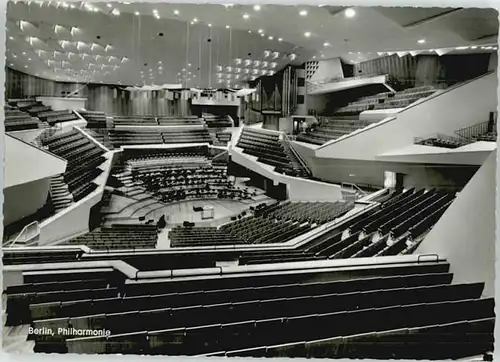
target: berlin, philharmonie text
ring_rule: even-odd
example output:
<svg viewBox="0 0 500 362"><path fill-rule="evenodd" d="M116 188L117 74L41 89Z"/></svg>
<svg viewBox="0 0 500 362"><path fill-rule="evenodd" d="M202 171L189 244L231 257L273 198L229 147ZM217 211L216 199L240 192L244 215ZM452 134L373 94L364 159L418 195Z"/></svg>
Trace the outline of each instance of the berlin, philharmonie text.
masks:
<svg viewBox="0 0 500 362"><path fill-rule="evenodd" d="M53 335L76 336L110 336L111 334L110 330L102 329L84 329L68 328L64 328L60 327L56 330L52 328L43 327L41 328L37 328L29 327L28 332L29 334L40 335L50 335L55 336Z"/></svg>

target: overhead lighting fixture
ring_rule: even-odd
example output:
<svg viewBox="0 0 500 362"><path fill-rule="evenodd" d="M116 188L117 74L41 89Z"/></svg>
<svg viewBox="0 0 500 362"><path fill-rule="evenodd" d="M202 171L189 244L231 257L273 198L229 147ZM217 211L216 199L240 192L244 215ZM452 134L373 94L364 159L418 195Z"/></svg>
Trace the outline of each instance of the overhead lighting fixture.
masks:
<svg viewBox="0 0 500 362"><path fill-rule="evenodd" d="M195 17L192 21L194 22L192 23L197 23L198 21L197 17L196 19Z"/></svg>
<svg viewBox="0 0 500 362"><path fill-rule="evenodd" d="M263 33L263 29L259 29L258 32L259 34Z"/></svg>
<svg viewBox="0 0 500 362"><path fill-rule="evenodd" d="M230 29L230 26L228 25L225 26L226 29Z"/></svg>
<svg viewBox="0 0 500 362"><path fill-rule="evenodd" d="M137 11L136 10L134 14L137 16L138 16L141 14Z"/></svg>
<svg viewBox="0 0 500 362"><path fill-rule="evenodd" d="M243 16L243 19L249 19L249 15L247 14L243 14L242 18Z"/></svg>
<svg viewBox="0 0 500 362"><path fill-rule="evenodd" d="M273 36L269 36L268 38L269 40L273 40L274 39Z"/></svg>
<svg viewBox="0 0 500 362"><path fill-rule="evenodd" d="M419 44L423 44L427 41L425 39L421 39L419 40L418 41Z"/></svg>
<svg viewBox="0 0 500 362"><path fill-rule="evenodd" d="M112 8L112 5L108 3L106 6L109 8Z"/></svg>
<svg viewBox="0 0 500 362"><path fill-rule="evenodd" d="M330 44L327 42L326 41L323 45L324 47L328 47Z"/></svg>
<svg viewBox="0 0 500 362"><path fill-rule="evenodd" d="M311 35L311 33L309 32L305 32L304 35L306 37L310 37Z"/></svg>
<svg viewBox="0 0 500 362"><path fill-rule="evenodd" d="M254 5L253 9L255 10L253 11L260 11L261 10L261 6L259 5Z"/></svg>
<svg viewBox="0 0 500 362"><path fill-rule="evenodd" d="M308 12L305 10L301 10L299 13L300 16L307 16Z"/></svg>
<svg viewBox="0 0 500 362"><path fill-rule="evenodd" d="M471 46L471 49L477 49L477 46Z"/></svg>
<svg viewBox="0 0 500 362"><path fill-rule="evenodd" d="M457 50L465 50L469 48L466 46L460 46L455 48Z"/></svg>
<svg viewBox="0 0 500 362"><path fill-rule="evenodd" d="M345 10L345 17L349 18L353 18L356 14L355 10L351 8Z"/></svg>
<svg viewBox="0 0 500 362"><path fill-rule="evenodd" d="M180 14L179 9L178 11L177 9L173 11L174 15L178 16Z"/></svg>
<svg viewBox="0 0 500 362"><path fill-rule="evenodd" d="M11 36L9 36L10 41L11 40L13 40L15 39Z"/></svg>
<svg viewBox="0 0 500 362"><path fill-rule="evenodd" d="M113 8L112 14L116 16L119 16L120 14L119 10L115 8L114 10Z"/></svg>
<svg viewBox="0 0 500 362"><path fill-rule="evenodd" d="M212 24L208 24L208 27L212 27Z"/></svg>
<svg viewBox="0 0 500 362"><path fill-rule="evenodd" d="M278 38L278 41L281 42L284 40L282 38Z"/></svg>

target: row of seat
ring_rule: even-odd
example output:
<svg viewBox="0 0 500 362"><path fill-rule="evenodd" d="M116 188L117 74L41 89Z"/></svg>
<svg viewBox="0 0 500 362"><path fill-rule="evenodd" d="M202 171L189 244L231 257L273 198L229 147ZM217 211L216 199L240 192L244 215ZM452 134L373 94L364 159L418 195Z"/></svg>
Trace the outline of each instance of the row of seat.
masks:
<svg viewBox="0 0 500 362"><path fill-rule="evenodd" d="M25 112L14 106L6 106L4 109L5 130L8 132L32 129L37 129L43 127L42 121L36 117L31 116L29 113Z"/></svg>
<svg viewBox="0 0 500 362"><path fill-rule="evenodd" d="M123 130L114 129L109 131L111 141L114 146L141 144L160 144L197 143L212 143L212 139L206 128L192 129L184 129L175 127L169 130L164 128L160 132L143 130L139 131Z"/></svg>
<svg viewBox="0 0 500 362"><path fill-rule="evenodd" d="M232 127L233 125L231 120L228 115L222 115L203 114L203 119L208 128L223 128Z"/></svg>
<svg viewBox="0 0 500 362"><path fill-rule="evenodd" d="M405 107L419 99L433 94L436 90L434 86L423 86L406 89L399 92L385 92L374 95L361 98L344 106L337 109L336 114L353 114L360 113L365 110L374 109L399 108Z"/></svg>
<svg viewBox="0 0 500 362"><path fill-rule="evenodd" d="M157 243L157 230L155 225L113 225L112 227L106 228L104 227L74 238L64 243L66 245L85 245L93 249L126 249L155 248Z"/></svg>
<svg viewBox="0 0 500 362"><path fill-rule="evenodd" d="M435 224L453 201L455 195L445 192L434 190L420 190L410 189L397 191L386 201L376 208L360 214L338 228L316 238L301 247L302 250L331 258L350 258L389 255L395 255L407 252L418 242L419 238Z"/></svg>

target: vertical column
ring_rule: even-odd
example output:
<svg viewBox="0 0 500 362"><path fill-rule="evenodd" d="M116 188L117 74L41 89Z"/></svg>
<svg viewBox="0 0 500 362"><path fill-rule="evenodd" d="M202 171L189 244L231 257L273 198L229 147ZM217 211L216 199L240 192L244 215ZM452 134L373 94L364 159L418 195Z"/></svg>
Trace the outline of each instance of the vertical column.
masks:
<svg viewBox="0 0 500 362"><path fill-rule="evenodd" d="M295 115L299 115L303 116L307 115L306 95L306 91L305 80L306 74L305 69L296 69L297 79L296 89L297 99L297 107Z"/></svg>

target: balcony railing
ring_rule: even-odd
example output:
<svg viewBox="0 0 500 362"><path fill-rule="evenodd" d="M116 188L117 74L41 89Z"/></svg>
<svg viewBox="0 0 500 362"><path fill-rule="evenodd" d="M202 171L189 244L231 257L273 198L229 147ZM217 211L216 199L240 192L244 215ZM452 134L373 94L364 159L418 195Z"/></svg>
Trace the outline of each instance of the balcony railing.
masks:
<svg viewBox="0 0 500 362"><path fill-rule="evenodd" d="M463 138L472 140L476 137L487 133L496 131L496 121L493 122L487 121L460 129L454 132L458 135Z"/></svg>
<svg viewBox="0 0 500 362"><path fill-rule="evenodd" d="M440 133L434 133L426 136L416 137L414 139L414 144L436 146L448 148L456 148L461 147L474 142L472 139L463 137L458 135L456 136L452 136Z"/></svg>

